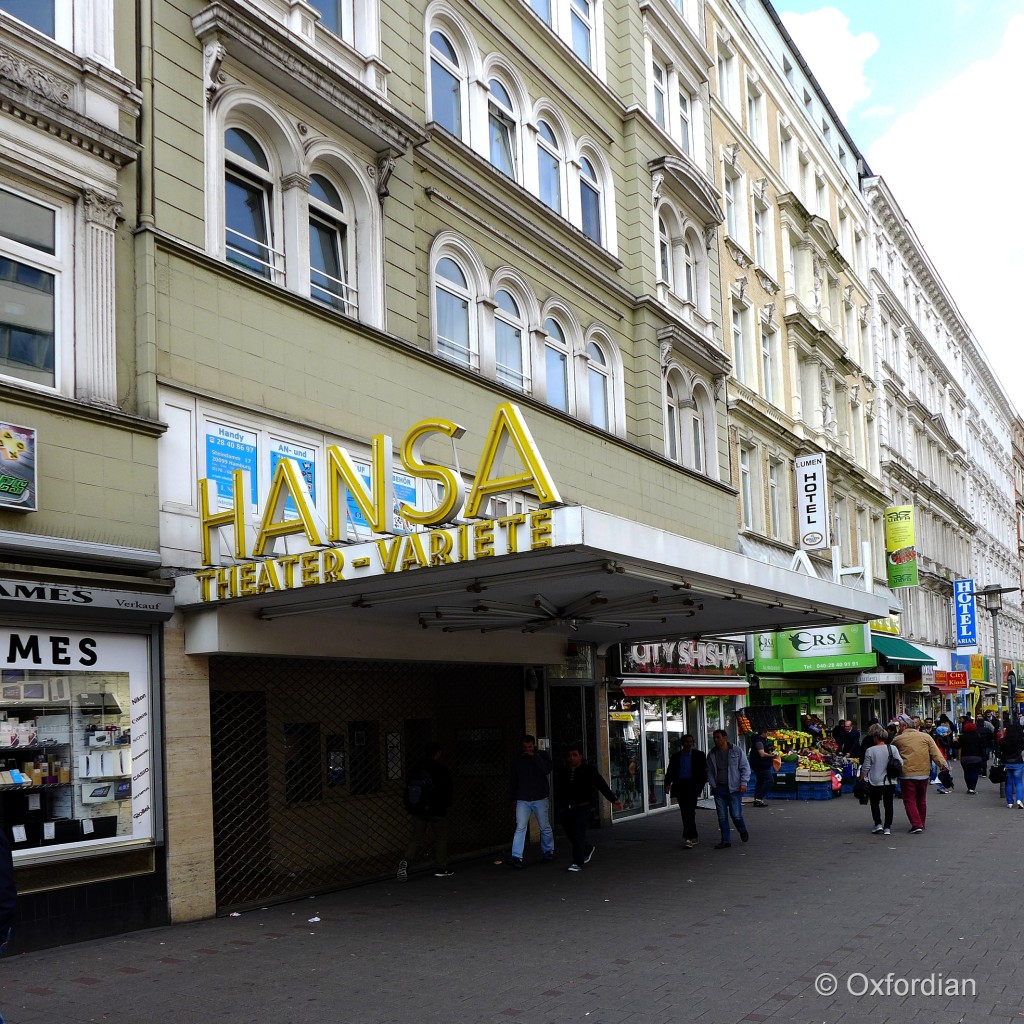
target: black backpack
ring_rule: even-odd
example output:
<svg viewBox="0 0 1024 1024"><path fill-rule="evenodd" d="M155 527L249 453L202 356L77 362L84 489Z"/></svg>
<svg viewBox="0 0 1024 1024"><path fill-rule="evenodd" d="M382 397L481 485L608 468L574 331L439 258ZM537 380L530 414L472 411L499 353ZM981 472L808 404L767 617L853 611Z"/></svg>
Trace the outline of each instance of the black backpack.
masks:
<svg viewBox="0 0 1024 1024"><path fill-rule="evenodd" d="M901 762L893 756L891 744L887 743L887 750L889 755L886 767L886 778L890 781L894 782L901 778L902 768Z"/></svg>
<svg viewBox="0 0 1024 1024"><path fill-rule="evenodd" d="M429 806L433 788L433 779L427 768L421 765L412 771L407 780L403 797L404 806L410 814L425 815L429 812Z"/></svg>

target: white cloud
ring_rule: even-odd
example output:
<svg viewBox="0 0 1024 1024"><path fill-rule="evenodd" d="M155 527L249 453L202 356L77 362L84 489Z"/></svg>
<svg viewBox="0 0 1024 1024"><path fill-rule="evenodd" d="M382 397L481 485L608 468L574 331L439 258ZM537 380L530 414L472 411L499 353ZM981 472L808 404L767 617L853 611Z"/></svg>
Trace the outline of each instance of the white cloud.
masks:
<svg viewBox="0 0 1024 1024"><path fill-rule="evenodd" d="M1024 141L1015 118L1024 41L1024 14L1009 19L997 52L962 71L897 119L868 150L867 157L873 173L883 175L1018 409L1024 409L1020 385L1024 380L1024 328L1017 313L1024 272L1024 204L1019 193L1019 174L1024 158Z"/></svg>
<svg viewBox="0 0 1024 1024"><path fill-rule="evenodd" d="M828 7L803 14L783 12L781 17L833 107L845 124L852 107L870 97L871 86L864 72L865 63L879 48L879 40L872 33L852 34L848 16L835 8Z"/></svg>

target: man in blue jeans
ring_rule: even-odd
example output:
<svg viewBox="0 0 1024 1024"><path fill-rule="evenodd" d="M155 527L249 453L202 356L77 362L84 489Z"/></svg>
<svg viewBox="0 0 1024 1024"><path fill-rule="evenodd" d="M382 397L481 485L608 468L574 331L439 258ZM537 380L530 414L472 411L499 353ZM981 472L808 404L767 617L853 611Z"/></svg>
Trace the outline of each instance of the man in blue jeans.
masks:
<svg viewBox="0 0 1024 1024"><path fill-rule="evenodd" d="M751 772L749 763L742 750L728 742L728 736L724 730L718 729L713 732L714 749L708 753L706 767L707 781L713 792L721 833L721 842L715 846L716 850L731 848L730 816L735 825L742 841L746 842L749 836L742 814L742 796L746 791Z"/></svg>
<svg viewBox="0 0 1024 1024"><path fill-rule="evenodd" d="M550 790L548 778L552 770L552 761L546 752L537 750L535 736L523 735L521 742L521 754L513 763L510 782L510 794L515 802L516 823L510 863L515 868L522 868L526 834L531 815L536 816L541 838L542 863L551 862L554 852L554 840L549 818L549 800Z"/></svg>

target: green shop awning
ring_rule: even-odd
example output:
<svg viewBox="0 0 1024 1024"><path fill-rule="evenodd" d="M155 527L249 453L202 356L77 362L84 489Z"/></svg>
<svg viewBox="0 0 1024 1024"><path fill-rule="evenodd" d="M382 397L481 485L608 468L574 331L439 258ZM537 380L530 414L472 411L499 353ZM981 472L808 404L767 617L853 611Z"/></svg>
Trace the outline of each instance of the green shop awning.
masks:
<svg viewBox="0 0 1024 1024"><path fill-rule="evenodd" d="M890 635L872 634L872 647L875 652L883 657L888 665L897 666L918 667L926 665L937 666L938 662L916 647L901 638Z"/></svg>

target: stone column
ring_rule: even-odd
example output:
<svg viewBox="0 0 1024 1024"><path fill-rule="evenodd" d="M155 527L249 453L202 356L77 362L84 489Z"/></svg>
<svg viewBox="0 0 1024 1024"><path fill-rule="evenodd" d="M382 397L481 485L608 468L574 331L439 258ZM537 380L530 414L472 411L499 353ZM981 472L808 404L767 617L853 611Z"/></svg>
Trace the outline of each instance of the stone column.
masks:
<svg viewBox="0 0 1024 1024"><path fill-rule="evenodd" d="M89 190L84 195L84 233L81 257L78 261L78 274L75 352L75 397L87 402L117 406L116 369L115 288L115 227L122 210L122 204L117 199Z"/></svg>

